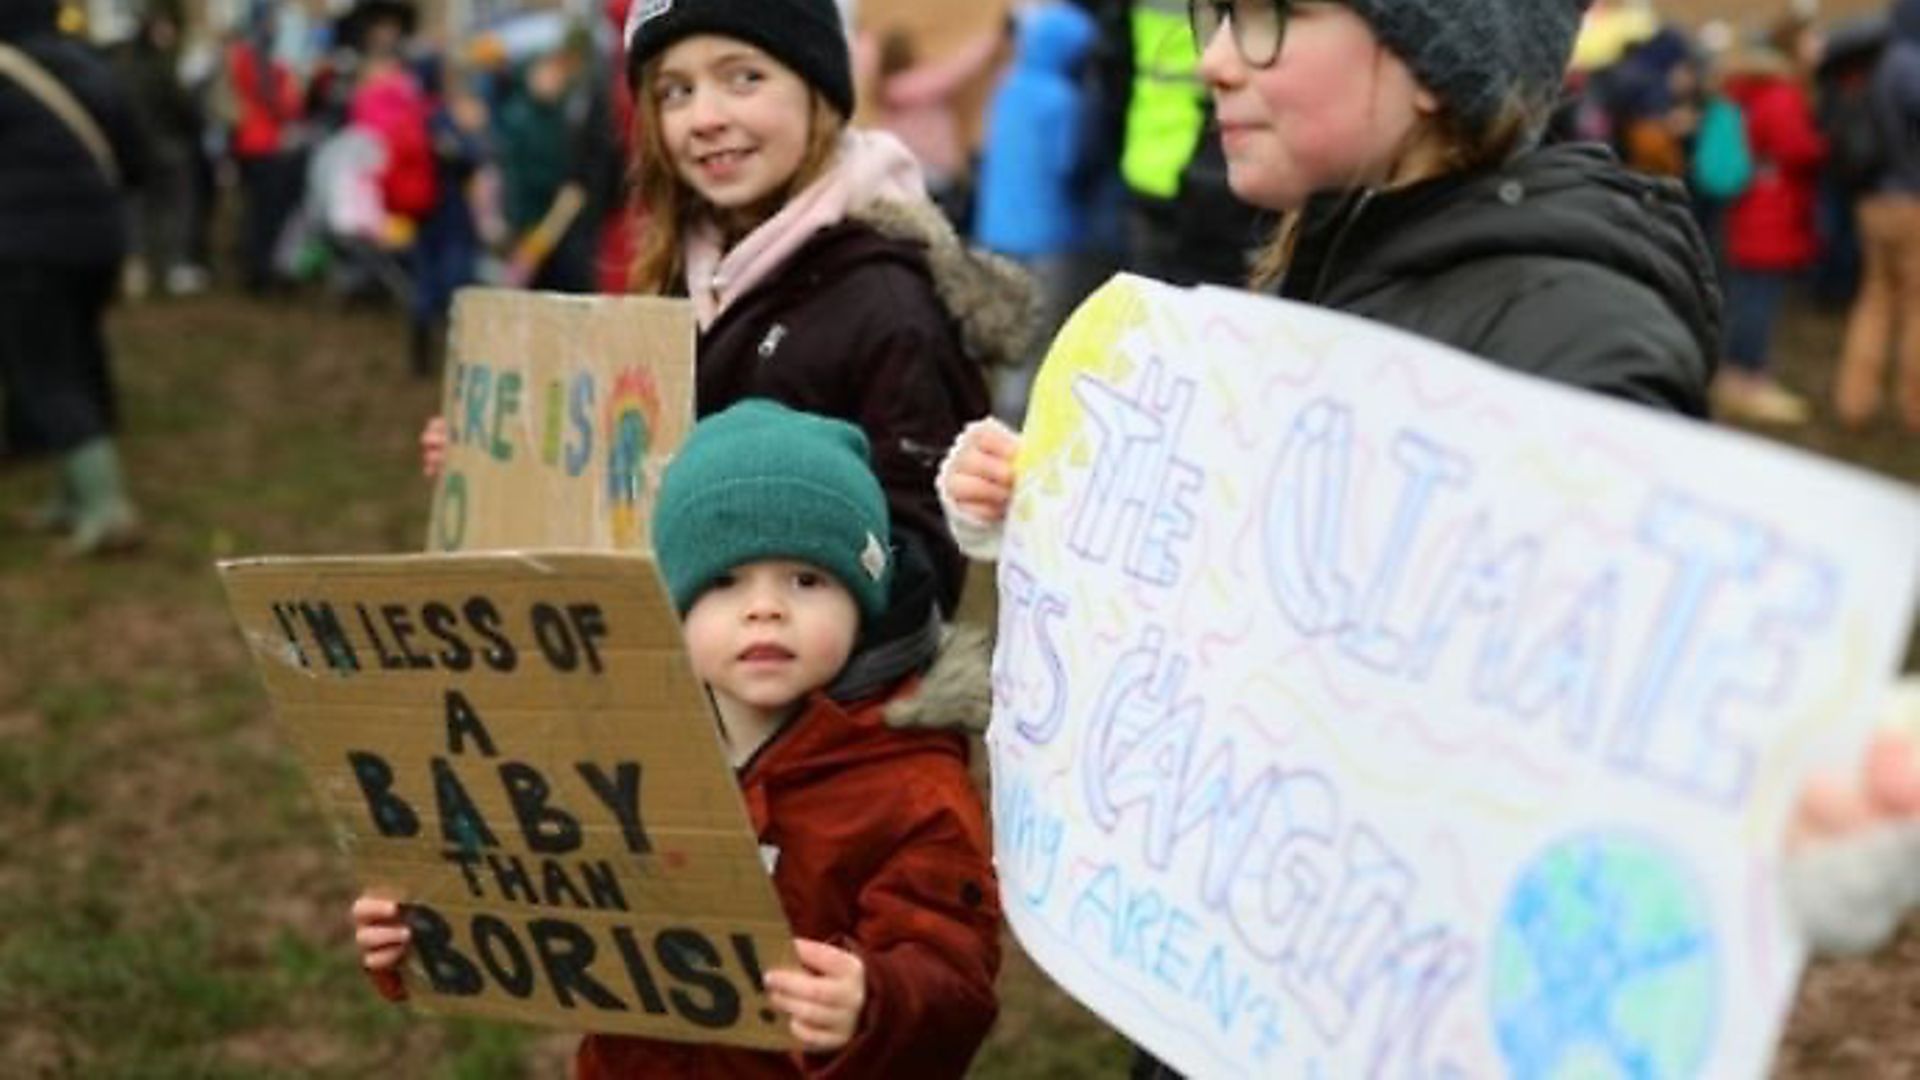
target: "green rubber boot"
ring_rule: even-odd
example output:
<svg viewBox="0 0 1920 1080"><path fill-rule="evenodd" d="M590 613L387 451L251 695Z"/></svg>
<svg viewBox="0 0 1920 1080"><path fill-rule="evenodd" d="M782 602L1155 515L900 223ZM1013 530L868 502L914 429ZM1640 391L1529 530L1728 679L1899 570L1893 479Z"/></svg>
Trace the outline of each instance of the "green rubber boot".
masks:
<svg viewBox="0 0 1920 1080"><path fill-rule="evenodd" d="M111 438L99 437L86 443L68 454L62 465L63 480L73 499L73 521L65 546L65 554L74 557L86 557L136 547L142 538L138 514L126 496L117 451Z"/></svg>

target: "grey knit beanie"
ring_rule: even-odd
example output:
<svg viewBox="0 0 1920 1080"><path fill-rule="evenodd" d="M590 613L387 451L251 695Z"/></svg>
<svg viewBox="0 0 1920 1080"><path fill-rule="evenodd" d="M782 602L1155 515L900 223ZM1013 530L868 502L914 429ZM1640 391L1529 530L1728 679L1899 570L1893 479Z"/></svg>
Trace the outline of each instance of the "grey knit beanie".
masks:
<svg viewBox="0 0 1920 1080"><path fill-rule="evenodd" d="M1432 92L1472 130L1478 131L1494 120L1509 97L1531 105L1546 107L1559 91L1588 0L1347 0L1347 5L1369 24L1379 40L1406 64L1422 85Z"/></svg>

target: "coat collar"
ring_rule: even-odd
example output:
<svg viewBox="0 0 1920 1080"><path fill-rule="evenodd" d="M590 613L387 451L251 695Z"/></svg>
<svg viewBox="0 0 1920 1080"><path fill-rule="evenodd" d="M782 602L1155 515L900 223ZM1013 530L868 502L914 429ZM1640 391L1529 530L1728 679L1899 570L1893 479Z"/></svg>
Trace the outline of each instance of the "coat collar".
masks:
<svg viewBox="0 0 1920 1080"><path fill-rule="evenodd" d="M1454 174L1393 190L1320 196L1309 202L1280 295L1343 310L1364 310L1366 299L1400 283L1438 278L1479 260L1514 258L1592 264L1657 292L1691 331L1705 356L1718 356L1720 332L1717 291L1699 285L1717 280L1711 255L1695 224L1684 188L1675 181L1626 171L1606 148L1593 144L1554 144L1523 151L1499 167Z"/></svg>
<svg viewBox="0 0 1920 1080"><path fill-rule="evenodd" d="M893 728L885 720L885 707L892 698L913 694L918 688L917 677L894 686L891 693L862 702L842 704L819 692L811 694L802 710L769 739L738 771L742 788L776 787L825 772L842 771L853 766L928 755L966 758L965 742L955 733Z"/></svg>

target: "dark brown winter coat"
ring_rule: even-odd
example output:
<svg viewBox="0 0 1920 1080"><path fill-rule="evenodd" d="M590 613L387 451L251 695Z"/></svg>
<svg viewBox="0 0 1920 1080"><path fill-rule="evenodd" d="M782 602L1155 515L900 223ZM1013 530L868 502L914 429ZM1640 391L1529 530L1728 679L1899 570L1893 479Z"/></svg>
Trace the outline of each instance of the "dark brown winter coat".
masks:
<svg viewBox="0 0 1920 1080"><path fill-rule="evenodd" d="M964 424L985 414L990 408L984 366L1021 356L1033 324L1031 289L1009 264L964 250L933 208L881 203L811 237L777 272L729 306L699 339L696 401L700 415L714 414L748 397L769 397L797 409L844 419L862 428L870 440L875 470L885 490L896 532L909 531L931 554L942 608L951 611L964 576L964 561L948 534L933 486L937 464Z"/></svg>

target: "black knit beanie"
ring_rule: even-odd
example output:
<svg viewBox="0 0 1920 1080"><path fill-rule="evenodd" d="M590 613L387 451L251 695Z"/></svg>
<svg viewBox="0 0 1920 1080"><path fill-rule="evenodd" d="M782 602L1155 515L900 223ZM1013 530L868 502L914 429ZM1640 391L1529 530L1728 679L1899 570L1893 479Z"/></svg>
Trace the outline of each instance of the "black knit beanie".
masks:
<svg viewBox="0 0 1920 1080"><path fill-rule="evenodd" d="M1472 130L1479 131L1496 118L1509 98L1537 107L1549 106L1560 89L1588 0L1345 0L1388 49L1406 63L1418 81L1451 109Z"/></svg>
<svg viewBox="0 0 1920 1080"><path fill-rule="evenodd" d="M835 0L633 0L626 29L630 81L637 80L642 65L681 39L700 34L717 34L748 42L787 65L846 117L853 115L854 93L849 47Z"/></svg>

